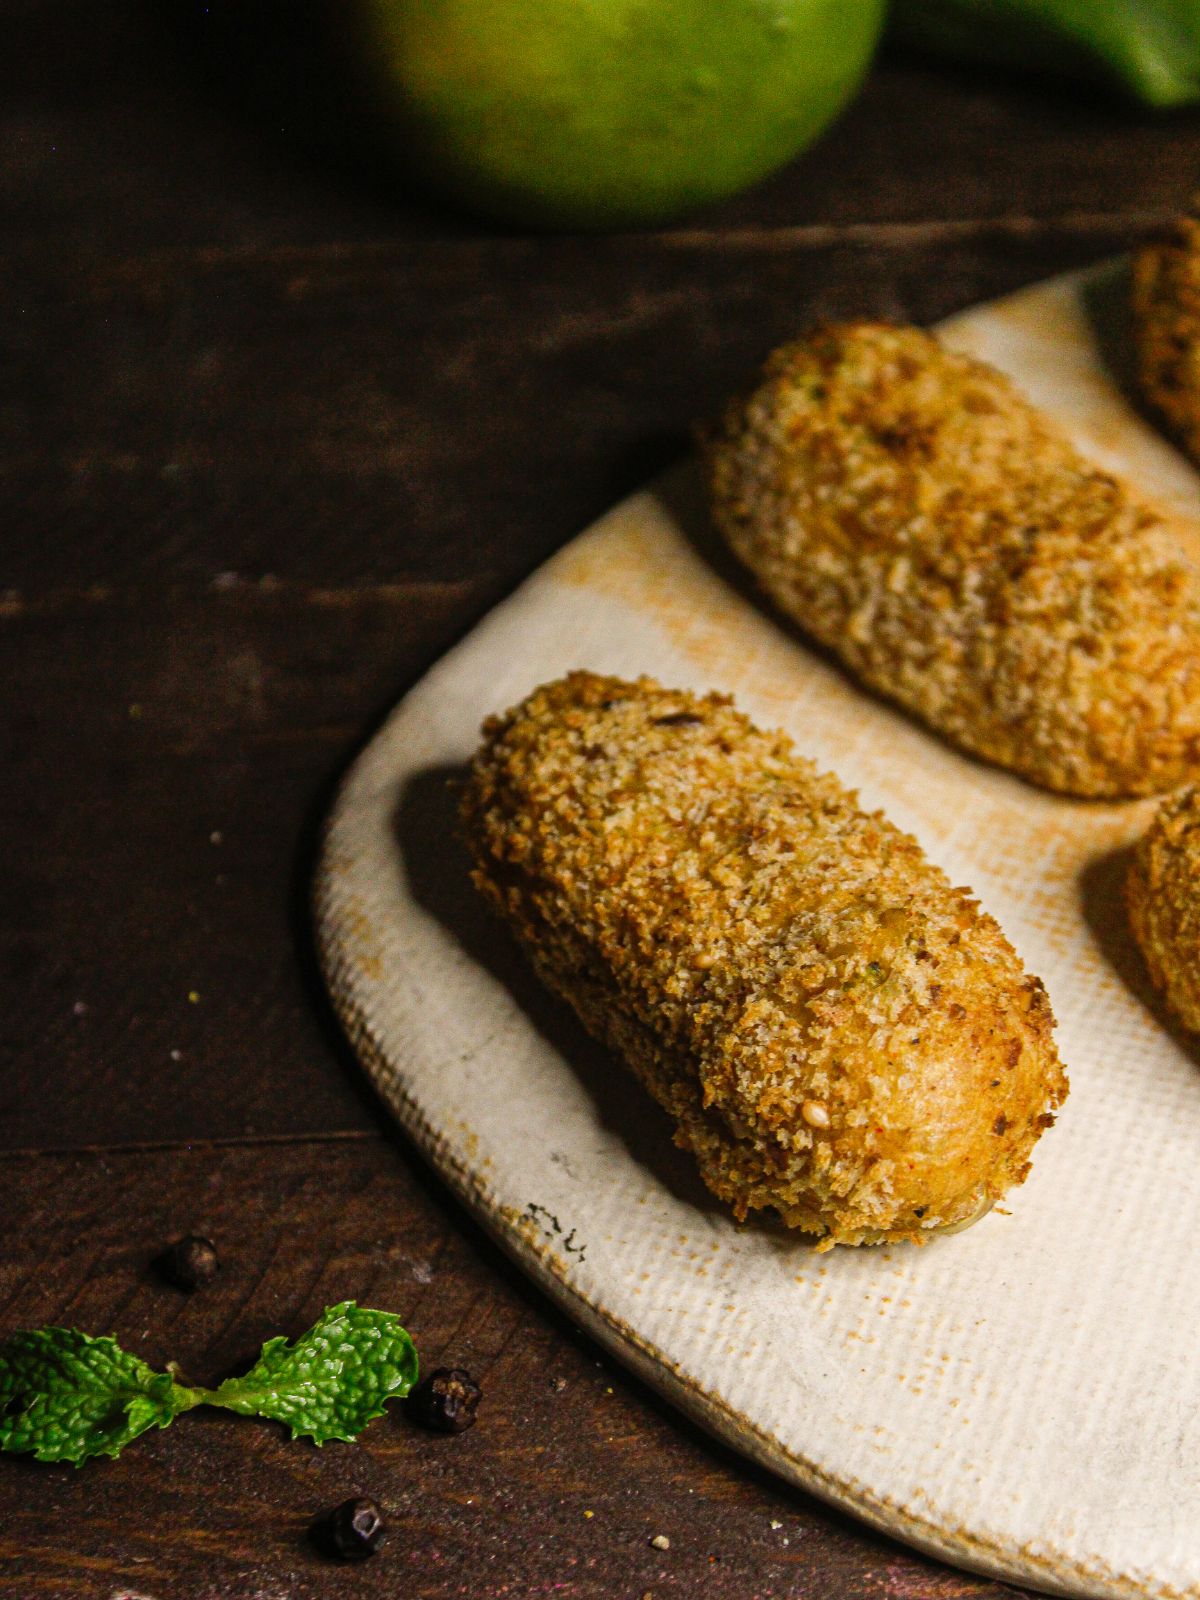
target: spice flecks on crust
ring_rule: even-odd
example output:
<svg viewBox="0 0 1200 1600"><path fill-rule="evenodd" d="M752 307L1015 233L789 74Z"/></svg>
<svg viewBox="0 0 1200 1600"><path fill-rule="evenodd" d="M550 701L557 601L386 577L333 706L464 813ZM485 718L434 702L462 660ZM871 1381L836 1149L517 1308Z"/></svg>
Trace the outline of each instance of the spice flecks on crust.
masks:
<svg viewBox="0 0 1200 1600"><path fill-rule="evenodd" d="M752 1208L775 1207L788 1224L842 1243L921 1238L979 1213L1028 1173L1031 1149L1067 1093L1044 987L1026 973L995 922L924 857L917 843L797 754L785 735L759 731L720 694L700 697L656 685L573 672L488 724L465 791L462 816L480 890L513 930L543 979L570 1002L590 1031L621 1055L677 1124L676 1141L694 1153L706 1184L742 1217Z"/></svg>
<svg viewBox="0 0 1200 1600"><path fill-rule="evenodd" d="M1155 986L1163 992L1171 1009L1189 1030L1200 1031L1200 790L1189 788L1164 801L1134 851L1126 881L1126 894L1131 924Z"/></svg>
<svg viewBox="0 0 1200 1600"><path fill-rule="evenodd" d="M1156 793L1200 774L1200 575L1183 556L1166 521L1127 485L1088 462L1001 374L918 330L863 323L826 328L774 352L755 391L735 401L706 444L711 503L718 528L776 603L874 688L905 706L954 743L1051 789L1089 797Z"/></svg>

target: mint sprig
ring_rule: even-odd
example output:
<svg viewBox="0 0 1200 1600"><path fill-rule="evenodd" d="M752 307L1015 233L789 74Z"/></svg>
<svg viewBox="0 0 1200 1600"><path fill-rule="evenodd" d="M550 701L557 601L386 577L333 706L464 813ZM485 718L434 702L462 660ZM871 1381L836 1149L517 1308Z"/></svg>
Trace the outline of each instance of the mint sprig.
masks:
<svg viewBox="0 0 1200 1600"><path fill-rule="evenodd" d="M265 1343L258 1362L243 1376L225 1381L207 1400L242 1414L263 1416L287 1423L294 1438L307 1435L319 1445L330 1440L351 1440L373 1419L383 1414L385 1400L406 1394L416 1381L418 1368L415 1346L395 1316L345 1302L327 1310L317 1324L293 1345L280 1336Z"/></svg>
<svg viewBox="0 0 1200 1600"><path fill-rule="evenodd" d="M159 1374L108 1337L94 1338L73 1329L50 1328L16 1334L0 1348L0 1449L34 1453L38 1460L81 1462L91 1455L117 1456L125 1445L152 1426L166 1427L176 1415L200 1402L204 1393L176 1384L169 1373Z"/></svg>
<svg viewBox="0 0 1200 1600"><path fill-rule="evenodd" d="M404 1396L416 1381L418 1364L415 1346L395 1315L346 1302L327 1308L314 1327L293 1344L281 1337L267 1341L254 1368L212 1390L181 1385L169 1372L159 1373L106 1337L93 1337L73 1329L50 1328L16 1333L0 1346L0 1450L33 1453L38 1460L81 1462L97 1454L114 1457L137 1436L152 1427L164 1427L183 1412L203 1403L286 1422L294 1437L307 1436L319 1445L331 1440L349 1440L382 1411L387 1400Z"/></svg>

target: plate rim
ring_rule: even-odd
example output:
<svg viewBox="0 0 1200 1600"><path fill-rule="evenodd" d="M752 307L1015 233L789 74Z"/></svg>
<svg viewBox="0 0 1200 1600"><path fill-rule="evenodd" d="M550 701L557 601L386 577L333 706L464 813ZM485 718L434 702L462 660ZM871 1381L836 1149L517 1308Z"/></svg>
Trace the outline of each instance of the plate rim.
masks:
<svg viewBox="0 0 1200 1600"><path fill-rule="evenodd" d="M367 768L435 672L469 646L479 630L544 576L548 565L601 522L679 473L695 456L687 451L651 480L620 499L526 575L429 666L362 744L339 782L322 831L310 896L318 966L339 1022L376 1094L418 1153L472 1217L536 1287L641 1380L713 1437L784 1480L887 1536L945 1563L1002 1582L1018 1582L1052 1594L1103 1596L1116 1600L1195 1600L1200 1587L1181 1589L1161 1579L1146 1583L1135 1574L1057 1551L1043 1555L945 1525L831 1470L780 1442L680 1368L663 1350L573 1284L567 1264L527 1220L500 1199L481 1172L428 1120L371 1020L346 949L346 933L334 915L335 884L347 884L338 834L351 814L361 814L359 786L379 783L379 770ZM946 323L1035 292L1086 284L1119 268L1124 256L1110 256L1087 266L1028 284L1010 295L964 308ZM384 768L388 777L407 772L402 757Z"/></svg>

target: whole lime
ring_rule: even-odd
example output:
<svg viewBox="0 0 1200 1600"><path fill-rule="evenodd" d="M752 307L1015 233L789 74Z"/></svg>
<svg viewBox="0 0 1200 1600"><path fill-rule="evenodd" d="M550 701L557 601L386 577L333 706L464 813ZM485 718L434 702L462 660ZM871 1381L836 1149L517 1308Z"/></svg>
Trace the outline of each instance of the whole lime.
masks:
<svg viewBox="0 0 1200 1600"><path fill-rule="evenodd" d="M351 0L352 35L392 138L410 169L454 197L501 220L536 226L603 229L660 221L736 191L773 171L809 144L847 102L864 76L883 22L886 0Z"/></svg>

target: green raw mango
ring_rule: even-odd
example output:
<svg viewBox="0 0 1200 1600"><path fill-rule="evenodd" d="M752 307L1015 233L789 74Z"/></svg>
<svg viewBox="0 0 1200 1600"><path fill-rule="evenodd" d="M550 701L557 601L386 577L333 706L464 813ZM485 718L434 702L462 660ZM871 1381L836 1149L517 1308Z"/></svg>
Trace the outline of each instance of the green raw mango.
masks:
<svg viewBox="0 0 1200 1600"><path fill-rule="evenodd" d="M865 75L885 20L885 0L350 0L339 15L385 137L408 169L439 190L506 223L554 229L614 229L658 223L755 183L806 148L852 98Z"/></svg>

